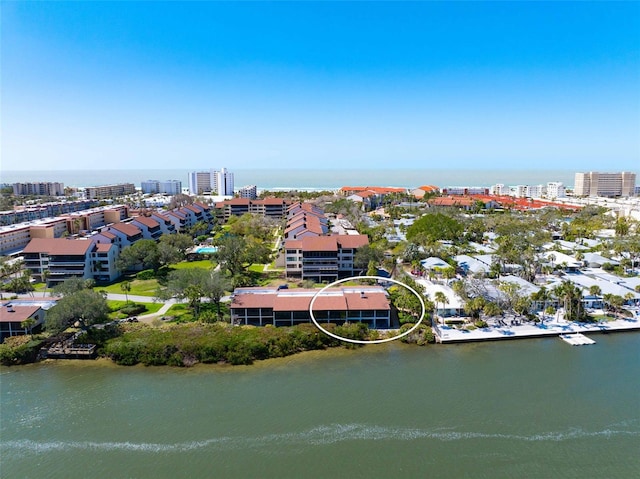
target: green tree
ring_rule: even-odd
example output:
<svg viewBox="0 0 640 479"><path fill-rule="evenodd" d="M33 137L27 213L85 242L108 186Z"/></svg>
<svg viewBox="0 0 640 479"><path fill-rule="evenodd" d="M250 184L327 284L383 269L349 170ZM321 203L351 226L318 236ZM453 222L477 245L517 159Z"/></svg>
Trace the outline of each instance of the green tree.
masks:
<svg viewBox="0 0 640 479"><path fill-rule="evenodd" d="M48 310L45 320L46 329L54 332L58 332L64 330L78 320L82 319L86 325L96 324L104 321L108 318L109 308L107 304L105 295L89 289L82 289L67 294L57 302L55 306Z"/></svg>
<svg viewBox="0 0 640 479"><path fill-rule="evenodd" d="M455 219L441 213L429 213L416 220L407 230L407 240L411 242L414 238L419 237L424 241L432 241L447 240L456 242L460 240L464 229L463 225Z"/></svg>
<svg viewBox="0 0 640 479"><path fill-rule="evenodd" d="M143 269L152 269L156 272L162 265L157 243L153 240L149 239L142 239L129 246L124 248L120 254L116 262L116 266L119 271L125 271L139 267Z"/></svg>
<svg viewBox="0 0 640 479"><path fill-rule="evenodd" d="M131 290L131 281L125 280L120 283L120 288L125 294L126 299L126 303L128 303L128 294Z"/></svg>
<svg viewBox="0 0 640 479"><path fill-rule="evenodd" d="M442 304L443 308L443 310L448 302L448 300L445 294L441 291L437 291L434 295L434 302L436 307L435 308L437 311L437 306L438 304ZM442 323L444 324L445 320L444 319L444 315L442 315Z"/></svg>
<svg viewBox="0 0 640 479"><path fill-rule="evenodd" d="M205 294L208 298L216 307L218 318L218 320L222 320L221 305L221 301L224 296L232 287L231 282L221 271L212 269L205 284Z"/></svg>
<svg viewBox="0 0 640 479"><path fill-rule="evenodd" d="M358 269L363 270L369 266L373 262L374 266L379 265L383 259L383 252L379 248L368 245L364 245L357 249L354 258L354 267Z"/></svg>
<svg viewBox="0 0 640 479"><path fill-rule="evenodd" d="M229 234L219 238L216 242L217 249L215 256L222 269L229 272L230 276L234 277L245 274L248 267L257 263L269 263L271 250L260 241L250 238Z"/></svg>

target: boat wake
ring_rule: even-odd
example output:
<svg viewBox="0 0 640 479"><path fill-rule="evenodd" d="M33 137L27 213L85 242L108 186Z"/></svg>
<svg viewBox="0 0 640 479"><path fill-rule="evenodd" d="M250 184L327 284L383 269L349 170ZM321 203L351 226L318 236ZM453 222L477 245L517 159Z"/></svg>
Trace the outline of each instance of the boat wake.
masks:
<svg viewBox="0 0 640 479"><path fill-rule="evenodd" d="M574 428L564 431L554 431L528 435L456 431L449 429L422 429L386 427L363 424L331 424L316 427L304 431L248 437L240 436L236 437L226 436L195 441L173 443L133 442L58 441L14 440L0 442L0 449L3 454L19 455L42 454L54 452L84 451L109 452L123 451L153 453L181 453L201 450L222 451L248 449L258 449L263 450L266 445L278 445L298 448L302 446L322 446L351 441L396 441L431 440L444 442L483 439L528 442L561 442L586 438L601 437L606 439L621 436L640 437L640 430L628 424L616 424L598 431L588 431L578 428Z"/></svg>

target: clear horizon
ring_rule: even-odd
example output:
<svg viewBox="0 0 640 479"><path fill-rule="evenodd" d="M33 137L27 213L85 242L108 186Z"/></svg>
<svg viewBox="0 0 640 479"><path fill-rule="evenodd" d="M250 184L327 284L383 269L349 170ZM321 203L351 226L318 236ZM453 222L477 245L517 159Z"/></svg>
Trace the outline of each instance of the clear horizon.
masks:
<svg viewBox="0 0 640 479"><path fill-rule="evenodd" d="M2 50L0 93L2 171L166 169L299 169L406 169L501 169L510 170L557 169L581 171L637 171L640 157L640 2L117 2L2 2L0 19Z"/></svg>

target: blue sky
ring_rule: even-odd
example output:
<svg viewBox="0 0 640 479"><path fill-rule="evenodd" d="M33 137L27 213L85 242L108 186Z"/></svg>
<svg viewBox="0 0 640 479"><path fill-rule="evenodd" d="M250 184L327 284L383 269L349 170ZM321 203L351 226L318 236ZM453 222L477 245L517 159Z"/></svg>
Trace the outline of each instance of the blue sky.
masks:
<svg viewBox="0 0 640 479"><path fill-rule="evenodd" d="M640 170L640 2L319 2L1 2L1 161L3 170L45 169L236 168L540 168L588 170Z"/></svg>

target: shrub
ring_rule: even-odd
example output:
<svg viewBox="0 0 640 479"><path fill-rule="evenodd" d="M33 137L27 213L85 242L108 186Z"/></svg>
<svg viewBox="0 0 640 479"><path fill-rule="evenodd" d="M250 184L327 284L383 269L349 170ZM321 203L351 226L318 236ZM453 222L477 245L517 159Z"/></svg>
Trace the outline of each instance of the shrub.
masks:
<svg viewBox="0 0 640 479"><path fill-rule="evenodd" d="M28 335L20 335L6 338L0 345L0 364L7 365L16 365L30 363L36 361L38 353L44 340L36 339Z"/></svg>
<svg viewBox="0 0 640 479"><path fill-rule="evenodd" d="M130 304L120 309L119 311L124 314L128 316L131 316L140 314L146 311L147 311L147 307L143 304L139 304L133 303L135 304Z"/></svg>
<svg viewBox="0 0 640 479"><path fill-rule="evenodd" d="M155 273L153 270L149 269L150 270L145 270L141 271L136 274L136 278L142 280L150 280L155 278Z"/></svg>

